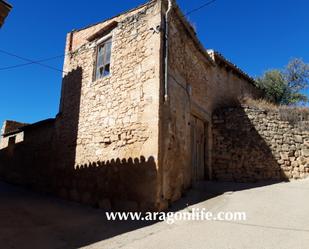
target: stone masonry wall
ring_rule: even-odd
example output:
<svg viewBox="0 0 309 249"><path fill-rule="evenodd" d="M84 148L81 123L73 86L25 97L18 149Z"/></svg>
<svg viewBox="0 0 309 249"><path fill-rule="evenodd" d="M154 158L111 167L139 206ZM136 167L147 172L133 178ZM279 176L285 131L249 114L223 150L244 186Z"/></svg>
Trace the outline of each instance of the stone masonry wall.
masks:
<svg viewBox="0 0 309 249"><path fill-rule="evenodd" d="M9 182L28 186L38 190L52 193L66 199L100 207L105 209L124 210L154 210L162 209L159 198L158 149L160 67L161 34L150 30L161 24L161 2L154 1L137 9L104 22L69 34L67 40L60 110L53 128L48 130L38 129L25 132L25 141L0 151L0 178ZM88 38L112 22L117 20L118 24L113 30L111 64L111 74L103 79L94 81L93 76L96 59L96 42L87 42Z"/></svg>
<svg viewBox="0 0 309 249"><path fill-rule="evenodd" d="M161 33L151 30L161 24L161 1L154 1L102 23L68 34L67 41L60 109L55 122L48 126L33 127L22 132L25 139L17 144L12 144L0 151L0 178L11 183L20 184L37 190L55 194L63 198L110 210L138 210L147 211L167 208L160 201L160 179L158 157L159 109L161 66ZM96 60L96 41L88 42L88 38L115 21L119 23L113 30L111 68L111 75L94 82L93 75Z"/></svg>
<svg viewBox="0 0 309 249"><path fill-rule="evenodd" d="M183 191L191 186L191 116L194 115L203 121L208 129L206 133L211 134L212 113L217 107L229 105L245 95L254 95L255 89L253 85L230 70L218 65L197 46L197 39L188 24L181 19L181 14L174 9L171 15L169 56L169 70L168 85L169 99L163 104L163 21L166 9L162 7L162 1L152 1L147 4L124 14L95 25L68 34L67 40L60 108L60 112L51 127L26 133L24 141L0 152L0 176L8 180L57 194L63 198L109 209L144 210L162 210L170 203L180 198ZM110 75L99 80L93 80L94 69L96 61L96 41L87 41L90 37L114 22L118 23L113 31ZM211 162L212 142L211 137L207 141L208 156L205 167L210 170ZM32 140L37 140L36 148L26 143ZM156 29L160 24L162 29Z"/></svg>
<svg viewBox="0 0 309 249"><path fill-rule="evenodd" d="M6 136L1 136L0 139L0 150L5 148L9 146L9 142L12 137L13 137L15 141L13 142L15 143L19 143L23 141L24 139L24 134L23 132L19 132L16 134L14 134Z"/></svg>
<svg viewBox="0 0 309 249"><path fill-rule="evenodd" d="M64 77L64 83L62 95L62 102L59 132L60 137L65 136L65 140L70 140L77 145L76 152L75 165L79 165L100 160L106 160L119 157L123 158L145 156L153 156L157 158L158 123L159 75L160 65L159 61L160 41L160 35L154 33L150 29L161 23L160 5L153 3L142 8L135 12L114 19L120 24L113 30L111 69L111 74L102 79L94 81L93 75L96 58L96 46L90 42L80 43L80 32L85 34L85 30L75 32L71 38L75 48L79 44L79 49L73 51L74 55L70 55L65 59L64 71L68 72ZM65 134L63 126L70 127L70 132L75 129L77 134ZM78 71L79 76L74 76L75 85L80 87L71 88L73 74ZM87 35L91 35L98 30L91 27L92 32L88 31ZM75 117L71 112L76 112Z"/></svg>
<svg viewBox="0 0 309 249"><path fill-rule="evenodd" d="M37 190L42 191L51 191L51 180L53 176L53 160L54 152L52 147L54 135L54 121L46 124L20 132L15 136L22 136L22 140L11 143L4 148L0 148L0 179L16 184L32 187Z"/></svg>
<svg viewBox="0 0 309 249"><path fill-rule="evenodd" d="M211 130L211 118L213 110L221 106L229 106L244 95L253 96L257 90L251 83L240 77L232 71L218 65L209 57L204 48L201 48L194 31L190 24L181 17L183 15L176 7L171 13L170 21L169 54L169 80L168 85L169 101L162 105L162 136L161 145L163 157L164 198L168 200L173 201L179 198L184 190L191 186L192 182L191 171L192 173L191 152L191 114L205 122L206 136L208 138L206 142L207 154L205 170L210 175L211 155L211 149L212 143L210 134Z"/></svg>
<svg viewBox="0 0 309 249"><path fill-rule="evenodd" d="M214 179L224 181L253 182L264 180L284 180L304 178L309 176L309 131L297 129L294 125L282 120L278 110L265 110L258 108L245 106L241 108L232 108L220 109L213 115L213 139L214 143L213 152L213 175Z"/></svg>
<svg viewBox="0 0 309 249"><path fill-rule="evenodd" d="M111 166L104 171L103 166L100 169L106 173L97 175L93 180L100 182L101 189L96 191L107 197L109 202L126 201L140 207L145 206L160 208L159 197L160 179L158 175L158 150L160 77L161 34L151 30L161 24L161 1L153 1L133 11L128 12L102 23L68 34L66 52L70 54L65 57L64 72L60 109L56 125L57 147L57 165L61 170L68 171L69 182L73 184L70 176L75 175L74 170L81 172L91 171L93 165L106 165ZM118 23L112 31L111 74L99 80L94 80L94 74L96 59L96 40L90 42L86 39L108 25L112 22ZM80 196L94 192L93 188L82 188L68 184L67 186L61 186L62 192L71 198L74 191ZM140 169L129 174L128 169L134 170L140 165ZM142 158L151 159L149 163L144 163ZM110 168L114 164L114 172ZM103 190L102 185L106 184Z"/></svg>

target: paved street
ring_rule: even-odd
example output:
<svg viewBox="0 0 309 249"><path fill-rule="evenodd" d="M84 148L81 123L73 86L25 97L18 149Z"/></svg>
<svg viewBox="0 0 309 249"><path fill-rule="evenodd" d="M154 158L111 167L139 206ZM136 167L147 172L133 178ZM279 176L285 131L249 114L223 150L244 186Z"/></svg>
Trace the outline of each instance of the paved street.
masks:
<svg viewBox="0 0 309 249"><path fill-rule="evenodd" d="M110 249L114 248L151 249L165 248L186 249L192 248L227 249L246 249L251 248L262 249L286 248L305 249L309 248L309 180L302 180L289 183L254 185L218 183L203 183L198 186L172 208L176 210L185 208L186 203L197 203L187 209L194 207L203 208L213 212L226 211L245 211L247 215L247 221L235 222L211 221L179 221L172 225L164 223L148 224L140 222L107 222L103 211L87 207L34 193L2 183L0 185L0 242L1 248L35 249L40 248L105 248ZM209 194L203 195L204 188L208 190Z"/></svg>

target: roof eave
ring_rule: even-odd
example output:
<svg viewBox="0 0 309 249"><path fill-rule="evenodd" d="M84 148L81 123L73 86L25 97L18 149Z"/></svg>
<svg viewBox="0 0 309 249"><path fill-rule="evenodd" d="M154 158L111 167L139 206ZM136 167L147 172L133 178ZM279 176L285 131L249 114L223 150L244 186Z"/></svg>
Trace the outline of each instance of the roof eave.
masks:
<svg viewBox="0 0 309 249"><path fill-rule="evenodd" d="M196 47L203 55L209 63L213 66L216 64L214 62L203 45L198 38L197 35L192 26L188 21L181 11L179 7L176 4L175 11L178 17L184 26L187 32L191 38L194 43Z"/></svg>
<svg viewBox="0 0 309 249"><path fill-rule="evenodd" d="M6 2L2 0L0 0L0 4L1 3L4 5L10 10L14 7L13 6Z"/></svg>
<svg viewBox="0 0 309 249"><path fill-rule="evenodd" d="M40 127L41 126L54 123L55 121L55 119L53 118L49 118L51 119L48 119L36 122L37 123L30 124L17 128L17 129L10 132L8 132L4 134L1 135L4 137L11 136L25 131L28 130Z"/></svg>
<svg viewBox="0 0 309 249"><path fill-rule="evenodd" d="M210 54L212 51L214 58L214 59L217 64L221 63L235 72L241 77L251 83L255 86L256 86L256 81L246 73L242 70L239 67L228 60L221 54L218 52L213 50L209 50Z"/></svg>
<svg viewBox="0 0 309 249"><path fill-rule="evenodd" d="M74 32L78 32L92 27L97 25L114 19L122 15L124 15L137 10L149 5L157 1L158 0L150 0L152 1L147 1L147 2L134 8L127 11L125 11L121 13L110 18L108 18L102 21L98 22L94 24L89 25L83 28L78 29L74 29Z"/></svg>

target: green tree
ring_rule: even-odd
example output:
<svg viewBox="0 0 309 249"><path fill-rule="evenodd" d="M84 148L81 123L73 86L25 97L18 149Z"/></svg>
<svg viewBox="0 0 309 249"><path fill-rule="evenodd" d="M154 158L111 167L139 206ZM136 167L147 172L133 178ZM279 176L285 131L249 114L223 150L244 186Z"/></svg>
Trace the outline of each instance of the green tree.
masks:
<svg viewBox="0 0 309 249"><path fill-rule="evenodd" d="M304 63L301 59L292 59L289 63L284 70L270 70L265 72L263 76L256 79L257 84L260 88L264 90L267 99L277 104L287 105L291 105L295 104L308 102L308 97L300 92L309 87L309 64Z"/></svg>

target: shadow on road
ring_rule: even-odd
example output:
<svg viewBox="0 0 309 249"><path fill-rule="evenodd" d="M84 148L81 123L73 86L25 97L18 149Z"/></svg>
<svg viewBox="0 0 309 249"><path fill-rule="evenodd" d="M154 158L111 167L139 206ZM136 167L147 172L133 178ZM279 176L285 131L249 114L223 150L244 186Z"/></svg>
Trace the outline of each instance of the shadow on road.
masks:
<svg viewBox="0 0 309 249"><path fill-rule="evenodd" d="M34 193L24 189L3 183L0 183L0 217L1 221L0 232L0 238L1 248L32 248L61 248L66 249L83 247L98 242L138 229L154 224L156 222L128 221L107 221L104 211L65 201L55 198L40 194ZM170 211L176 211L184 209L186 206L195 204L231 191L238 191L256 187L261 187L275 182L267 182L256 184L230 183L214 182L200 182L180 200L171 206Z"/></svg>

